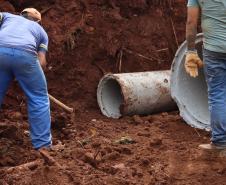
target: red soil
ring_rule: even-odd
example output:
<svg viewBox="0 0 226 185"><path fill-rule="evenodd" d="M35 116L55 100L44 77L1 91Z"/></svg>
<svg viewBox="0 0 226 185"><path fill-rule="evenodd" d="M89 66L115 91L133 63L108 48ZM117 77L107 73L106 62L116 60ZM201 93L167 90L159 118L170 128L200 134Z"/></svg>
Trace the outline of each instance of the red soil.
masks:
<svg viewBox="0 0 226 185"><path fill-rule="evenodd" d="M209 134L204 131L197 130L185 124L177 112L164 113L142 117L137 116L131 117L125 117L118 120L109 119L101 115L96 102L96 90L99 79L107 72L118 72L117 62L119 53L122 48L130 50L132 54L123 50L122 67L122 72L132 72L169 69L177 46L173 26L176 31L176 36L179 43L184 40L186 11L186 0L173 0L171 10L165 0L154 1L142 0L76 0L72 1L64 0L35 1L27 0L11 0L7 1L1 0L0 5L0 11L20 12L24 7L32 6L44 11L43 18L43 25L50 37L50 46L48 56L48 68L46 72L50 94L76 109L74 118L55 105L51 106L53 139L54 144L62 143L61 150L50 153L64 168L42 164L33 169L16 170L6 173L7 168L35 160L41 157L33 150L28 135L28 128L25 99L15 82L7 94L0 117L0 185L43 184L91 184L95 185L100 184L114 185L129 184L208 184L226 184L226 175L225 159L216 154L204 154L197 147L199 143L208 142ZM124 136L128 136L136 142L124 145L114 142ZM134 53L139 53L149 58L149 60L139 57Z"/></svg>

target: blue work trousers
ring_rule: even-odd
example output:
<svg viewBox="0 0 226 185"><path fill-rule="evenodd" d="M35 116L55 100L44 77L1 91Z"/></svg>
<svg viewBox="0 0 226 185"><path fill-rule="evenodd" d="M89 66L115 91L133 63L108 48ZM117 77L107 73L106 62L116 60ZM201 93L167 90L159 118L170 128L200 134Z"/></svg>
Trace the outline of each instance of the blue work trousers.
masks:
<svg viewBox="0 0 226 185"><path fill-rule="evenodd" d="M210 51L209 51L205 49L203 50L204 68L204 72L208 88L208 99L210 115L210 118L212 134L211 140L214 144L219 145L226 145L226 53L218 53Z"/></svg>
<svg viewBox="0 0 226 185"><path fill-rule="evenodd" d="M33 146L36 150L42 147L47 147L51 145L51 136L50 127L51 123L50 114L50 105L47 90L47 85L46 80L38 59L36 55L30 53L25 51L11 48L0 47L0 107L4 97L10 83L15 77L26 96L28 108L28 119L30 127L30 134Z"/></svg>

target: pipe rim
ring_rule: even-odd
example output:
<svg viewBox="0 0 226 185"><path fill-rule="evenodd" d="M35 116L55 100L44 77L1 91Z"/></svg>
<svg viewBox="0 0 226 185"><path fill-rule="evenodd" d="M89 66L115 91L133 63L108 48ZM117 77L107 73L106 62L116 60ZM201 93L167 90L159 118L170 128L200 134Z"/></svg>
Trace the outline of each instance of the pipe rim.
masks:
<svg viewBox="0 0 226 185"><path fill-rule="evenodd" d="M187 108L181 100L177 97L177 93L175 89L178 89L178 84L172 79L176 79L178 76L179 70L175 70L180 67L180 62L178 62L178 59L181 54L184 51L186 51L187 45L187 41L184 41L179 48L176 53L173 61L171 67L171 71L172 71L170 79L170 87L171 95L175 102L176 102L180 112L180 115L185 121L187 123L193 127L196 127L201 129L210 130L210 125L206 123L201 122L194 117ZM202 42L203 40L203 33L198 33L196 39L196 44Z"/></svg>
<svg viewBox="0 0 226 185"><path fill-rule="evenodd" d="M112 74L107 74L103 76L99 82L97 89L97 102L103 115L116 119L117 119L123 116L124 109L124 105L126 104L124 93L125 89L124 88L121 84L123 84L123 83L116 75ZM103 93L101 93L104 86L103 84L104 84L109 80L115 80L119 86L120 87L120 91L122 98L122 104L120 106L120 114L118 116L110 114L106 109L103 103L102 94Z"/></svg>

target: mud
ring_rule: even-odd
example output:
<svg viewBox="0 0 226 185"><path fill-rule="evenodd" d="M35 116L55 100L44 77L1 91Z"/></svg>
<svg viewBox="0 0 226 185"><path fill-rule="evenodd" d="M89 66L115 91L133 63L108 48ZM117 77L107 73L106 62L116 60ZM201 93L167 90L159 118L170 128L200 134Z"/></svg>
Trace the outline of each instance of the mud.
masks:
<svg viewBox="0 0 226 185"><path fill-rule="evenodd" d="M209 142L209 133L192 128L182 120L177 111L153 115L125 117L118 120L108 119L100 114L96 101L96 90L98 82L104 73L148 71L169 69L177 46L177 40L180 44L184 40L186 11L186 0L173 0L170 5L164 1L130 0L121 1L117 0L76 0L72 1L64 0L39 1L23 0L1 0L0 5L0 10L18 13L25 7L30 6L36 7L43 12L43 26L50 36L50 46L48 56L48 66L45 72L48 79L49 93L75 109L75 113L73 117L52 103L51 107L52 121L53 143L58 146L51 154L62 166L49 166L42 162L34 168L7 171L8 168L13 167L41 159L40 155L32 148L29 137L25 98L15 81L7 93L0 115L0 185L35 185L52 184L56 185L85 184L90 185L105 184L109 185L134 184L171 184L210 184L225 184L226 178L225 158L223 154L213 153L204 153L197 148L199 143ZM121 58L121 70L119 66L119 58ZM176 31L176 40L173 27Z"/></svg>

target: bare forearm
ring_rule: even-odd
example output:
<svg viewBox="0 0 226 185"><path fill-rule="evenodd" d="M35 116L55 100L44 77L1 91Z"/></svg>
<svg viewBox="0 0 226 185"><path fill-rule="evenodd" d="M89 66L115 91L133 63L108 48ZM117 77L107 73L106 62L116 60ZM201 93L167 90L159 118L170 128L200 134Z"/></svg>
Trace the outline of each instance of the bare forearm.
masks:
<svg viewBox="0 0 226 185"><path fill-rule="evenodd" d="M46 64L47 64L45 53L39 52L38 55L39 60L40 64L44 70L46 68Z"/></svg>
<svg viewBox="0 0 226 185"><path fill-rule="evenodd" d="M195 49L195 43L197 31L197 25L191 24L188 22L186 26L186 37L188 50L192 50Z"/></svg>
<svg viewBox="0 0 226 185"><path fill-rule="evenodd" d="M187 16L186 33L186 37L188 50L194 50L195 48L195 43L197 31L198 17L199 19L200 9L197 7L189 7L188 10Z"/></svg>
<svg viewBox="0 0 226 185"><path fill-rule="evenodd" d="M39 61L41 66L45 68L47 63L46 60L40 59Z"/></svg>

